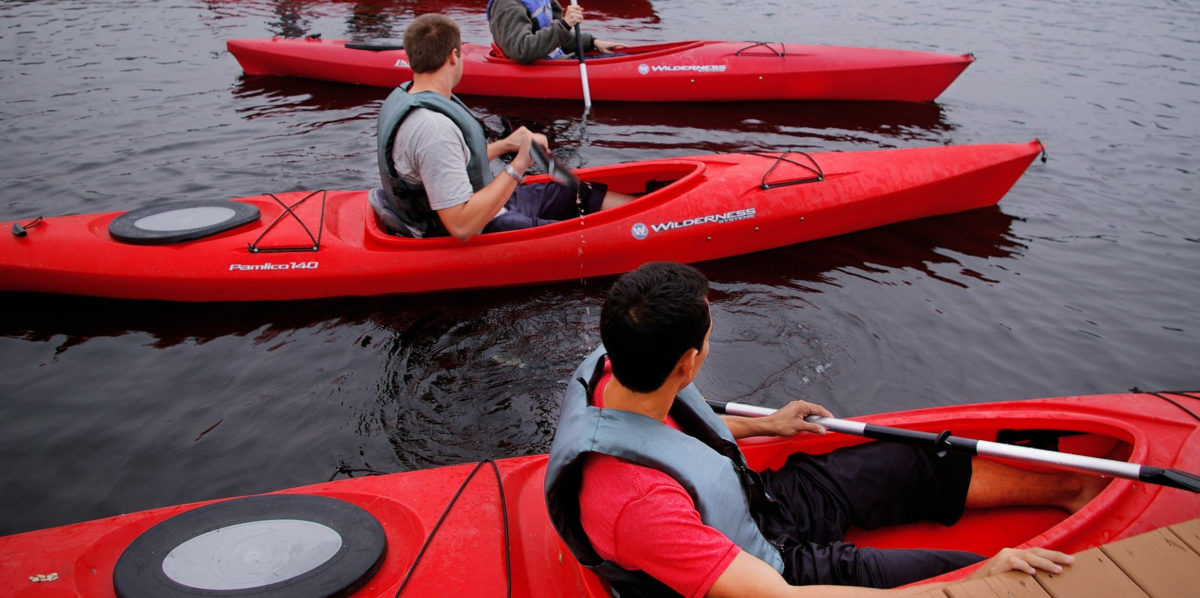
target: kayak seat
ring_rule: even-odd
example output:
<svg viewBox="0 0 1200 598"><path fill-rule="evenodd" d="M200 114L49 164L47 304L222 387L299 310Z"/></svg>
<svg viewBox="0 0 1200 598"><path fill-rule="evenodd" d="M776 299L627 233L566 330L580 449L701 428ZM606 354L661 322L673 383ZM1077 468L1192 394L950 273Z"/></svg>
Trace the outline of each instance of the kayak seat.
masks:
<svg viewBox="0 0 1200 598"><path fill-rule="evenodd" d="M121 242L139 245L160 245L193 240L226 231L259 220L260 214L258 207L248 203L225 200L188 200L160 204L130 211L119 215L111 221L108 228L110 236Z"/></svg>
<svg viewBox="0 0 1200 598"><path fill-rule="evenodd" d="M377 223L380 229L392 235L409 238L420 238L422 237L406 225L391 206L382 188L374 188L368 194L368 202L376 217Z"/></svg>
<svg viewBox="0 0 1200 598"><path fill-rule="evenodd" d="M651 179L645 183L645 194L648 194L666 187L675 182L674 180L663 181Z"/></svg>

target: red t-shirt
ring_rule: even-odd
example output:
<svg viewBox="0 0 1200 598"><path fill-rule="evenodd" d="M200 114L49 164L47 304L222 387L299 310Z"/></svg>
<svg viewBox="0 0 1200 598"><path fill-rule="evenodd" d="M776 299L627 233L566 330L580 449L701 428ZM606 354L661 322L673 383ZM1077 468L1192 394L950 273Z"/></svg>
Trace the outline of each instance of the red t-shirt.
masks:
<svg viewBox="0 0 1200 598"><path fill-rule="evenodd" d="M687 597L703 597L741 549L718 530L703 523L690 496L682 486L666 473L607 455L590 454L583 465L580 495L581 524L596 552L603 558L630 570L641 570ZM611 368L607 365L592 404L602 408L603 389L611 378ZM678 428L673 419L668 418L667 425Z"/></svg>

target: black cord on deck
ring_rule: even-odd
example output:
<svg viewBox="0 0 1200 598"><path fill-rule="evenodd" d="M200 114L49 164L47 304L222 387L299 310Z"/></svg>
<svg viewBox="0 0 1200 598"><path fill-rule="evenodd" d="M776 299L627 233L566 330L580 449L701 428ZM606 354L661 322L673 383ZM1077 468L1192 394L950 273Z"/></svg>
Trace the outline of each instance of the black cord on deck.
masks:
<svg viewBox="0 0 1200 598"><path fill-rule="evenodd" d="M1147 392L1147 393L1162 399L1174 405L1198 421L1200 421L1200 415L1198 415L1180 403L1166 396L1161 392ZM1199 398L1188 393L1195 392L1193 391L1188 391L1184 392L1176 391L1164 391L1168 393L1194 399ZM1145 392L1139 390L1135 387L1132 391L1135 392Z"/></svg>
<svg viewBox="0 0 1200 598"><path fill-rule="evenodd" d="M406 586L434 536L468 484L481 467L486 463L490 464L496 478L498 485L503 523L503 529L505 553L506 581L506 596L511 598L512 581L511 564L511 553L506 501L501 475L498 467L492 459L485 459L477 464L468 475L449 502L445 510L430 532L399 587L395 595L398 598Z"/></svg>

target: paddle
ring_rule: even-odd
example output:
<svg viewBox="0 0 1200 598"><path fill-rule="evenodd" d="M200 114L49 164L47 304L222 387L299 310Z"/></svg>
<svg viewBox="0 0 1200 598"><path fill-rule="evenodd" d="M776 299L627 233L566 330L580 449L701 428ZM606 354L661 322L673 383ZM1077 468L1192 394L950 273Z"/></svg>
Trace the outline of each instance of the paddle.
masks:
<svg viewBox="0 0 1200 598"><path fill-rule="evenodd" d="M939 433L924 432L819 416L810 416L805 419L836 432L864 437L933 447L940 451L951 451L974 455L1002 458L1118 477L1181 489L1200 493L1200 476L1184 471L1034 448L952 436L946 431ZM745 404L707 400L708 404L718 413L752 417L760 417L772 414L776 410Z"/></svg>
<svg viewBox="0 0 1200 598"><path fill-rule="evenodd" d="M590 110L591 102L589 83L586 66L580 26L577 22L575 26L576 46L576 52L579 61L583 92L585 107L585 111ZM571 0L571 5L576 6L578 0Z"/></svg>
<svg viewBox="0 0 1200 598"><path fill-rule="evenodd" d="M560 164L553 156L548 154L539 144L533 143L531 146L531 155L537 168L548 174L552 180L570 188L573 191L578 189L580 185L580 179L573 174L570 170Z"/></svg>

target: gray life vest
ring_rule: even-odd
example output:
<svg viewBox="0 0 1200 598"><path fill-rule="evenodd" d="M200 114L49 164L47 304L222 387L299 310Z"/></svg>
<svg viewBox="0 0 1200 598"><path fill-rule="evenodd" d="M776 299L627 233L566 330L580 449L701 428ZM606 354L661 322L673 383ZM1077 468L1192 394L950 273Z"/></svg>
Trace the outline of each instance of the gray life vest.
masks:
<svg viewBox="0 0 1200 598"><path fill-rule="evenodd" d="M471 186L476 192L490 183L493 177L490 170L484 129L475 115L456 97L447 98L436 92L428 91L409 94L407 90L413 82L408 82L395 89L380 108L377 124L377 159L384 192L389 206L404 224L419 236L448 236L448 232L431 206L423 185L411 183L401 178L395 168L393 151L396 134L403 120L416 108L425 108L444 114L461 130L470 154L467 170Z"/></svg>
<svg viewBox="0 0 1200 598"><path fill-rule="evenodd" d="M582 465L588 453L602 453L665 472L680 483L692 498L704 523L718 530L742 548L782 572L784 565L778 549L762 535L753 513L773 507L773 500L763 491L761 480L747 465L728 427L709 407L692 384L678 394L670 412L685 433L645 416L621 410L591 407L588 400L604 369L604 349L602 345L579 366L566 390L546 472L545 492L548 511L553 525L579 562L601 576L620 596L675 594L669 588L641 571L629 571L602 559L594 550L580 523L578 498Z"/></svg>

